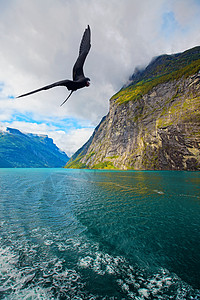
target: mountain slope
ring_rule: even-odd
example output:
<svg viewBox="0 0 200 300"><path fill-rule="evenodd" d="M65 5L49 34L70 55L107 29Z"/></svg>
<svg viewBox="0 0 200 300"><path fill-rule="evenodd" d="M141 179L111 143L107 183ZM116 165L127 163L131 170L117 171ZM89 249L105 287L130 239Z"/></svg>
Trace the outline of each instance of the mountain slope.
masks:
<svg viewBox="0 0 200 300"><path fill-rule="evenodd" d="M144 70L136 71L132 76L128 86L125 86L110 99L110 109L108 114L99 125L90 140L72 158L65 167L78 167L104 169L124 169L147 170L200 170L200 47L196 47L182 53L171 55L162 55L153 60Z"/></svg>
<svg viewBox="0 0 200 300"><path fill-rule="evenodd" d="M189 66L192 63L197 62L197 66L198 65L198 61L200 58L200 47L198 46L191 49L187 50L182 53L175 54L171 55L162 55L152 59L150 63L146 68L142 70L136 69L136 70L132 76L130 77L130 81L131 81L130 85L133 85L142 80L145 81L150 80L153 78L166 75L182 69ZM176 73L180 76L181 76L181 73Z"/></svg>
<svg viewBox="0 0 200 300"><path fill-rule="evenodd" d="M0 131L0 167L60 167L64 166L69 159L65 153L60 151L56 145L54 144L52 139L45 135L25 134L16 129L10 128L5 131Z"/></svg>

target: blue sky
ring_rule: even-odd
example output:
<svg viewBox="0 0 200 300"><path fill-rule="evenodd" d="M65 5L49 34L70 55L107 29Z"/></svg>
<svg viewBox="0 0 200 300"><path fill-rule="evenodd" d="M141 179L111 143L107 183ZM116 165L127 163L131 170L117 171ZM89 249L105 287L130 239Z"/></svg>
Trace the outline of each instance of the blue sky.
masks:
<svg viewBox="0 0 200 300"><path fill-rule="evenodd" d="M95 127L109 110L109 98L124 85L137 66L146 66L153 57L165 53L169 54L180 52L200 44L200 1L196 0L113 0L109 1L82 0L42 0L14 0L10 1L0 1L0 38L1 42L0 53L0 127L10 126L26 132L48 134L60 148L70 155L83 145L91 135ZM77 57L81 38L84 30L90 24L92 32L92 46L84 67L85 75L91 79L91 87L80 90L73 94L66 104L60 107L61 102L69 95L67 89L60 87L15 100L16 96L62 79L71 78L73 65Z"/></svg>
<svg viewBox="0 0 200 300"><path fill-rule="evenodd" d="M170 40L171 38L175 33L179 26L179 25L176 19L173 11L168 11L163 14L163 21L162 25L161 30L165 38Z"/></svg>

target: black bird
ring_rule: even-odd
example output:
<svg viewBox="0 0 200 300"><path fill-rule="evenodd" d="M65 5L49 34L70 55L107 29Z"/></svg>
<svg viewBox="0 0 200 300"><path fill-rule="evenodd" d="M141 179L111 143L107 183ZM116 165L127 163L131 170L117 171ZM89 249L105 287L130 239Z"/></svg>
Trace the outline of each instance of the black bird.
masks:
<svg viewBox="0 0 200 300"><path fill-rule="evenodd" d="M84 87L88 87L90 84L90 79L84 76L83 67L86 58L89 51L91 47L91 33L89 24L87 28L86 28L82 38L79 51L79 55L73 67L73 72L72 77L73 75L73 80L68 80L68 79L56 82L38 89L19 96L17 98L23 97L37 92L59 86L65 86L68 90L72 90L71 91L69 95L65 101L59 106L61 106L67 101L73 92Z"/></svg>

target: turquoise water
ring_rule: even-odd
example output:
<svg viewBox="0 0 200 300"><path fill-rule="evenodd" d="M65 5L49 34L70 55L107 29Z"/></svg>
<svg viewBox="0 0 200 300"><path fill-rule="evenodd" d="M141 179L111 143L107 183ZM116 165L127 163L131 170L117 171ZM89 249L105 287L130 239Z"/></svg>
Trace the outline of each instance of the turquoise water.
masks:
<svg viewBox="0 0 200 300"><path fill-rule="evenodd" d="M0 169L0 299L136 299L200 299L200 195L199 191L200 183L200 172L175 172L171 171L157 172L128 172L60 169Z"/></svg>

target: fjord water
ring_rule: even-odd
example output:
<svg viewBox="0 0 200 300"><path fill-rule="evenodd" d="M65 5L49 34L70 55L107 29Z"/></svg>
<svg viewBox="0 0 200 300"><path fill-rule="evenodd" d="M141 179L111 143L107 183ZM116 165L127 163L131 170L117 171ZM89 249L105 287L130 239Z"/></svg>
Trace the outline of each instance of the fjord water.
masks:
<svg viewBox="0 0 200 300"><path fill-rule="evenodd" d="M0 299L200 299L200 196L199 192L200 172L177 172L173 171L131 172L59 169L0 169L0 228L1 232L0 241Z"/></svg>

